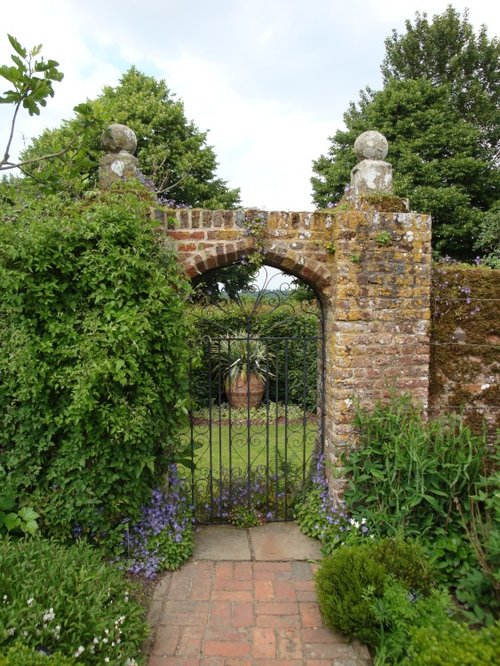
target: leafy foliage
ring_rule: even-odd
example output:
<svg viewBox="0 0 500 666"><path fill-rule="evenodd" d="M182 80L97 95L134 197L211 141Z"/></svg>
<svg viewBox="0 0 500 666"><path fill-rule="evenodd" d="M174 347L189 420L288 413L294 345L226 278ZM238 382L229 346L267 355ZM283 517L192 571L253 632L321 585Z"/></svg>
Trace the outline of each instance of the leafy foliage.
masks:
<svg viewBox="0 0 500 666"><path fill-rule="evenodd" d="M413 407L409 395L394 399L389 404L378 404L372 412L357 411L356 422L360 430L360 445L345 457L345 466L350 479L344 497L348 505L359 510L378 535L392 535L403 529L407 535L421 536L434 533L438 527L449 527L454 498L466 500L480 474L485 454L485 437L474 436L462 422L451 417L448 421L436 420L424 425L417 409Z"/></svg>
<svg viewBox="0 0 500 666"><path fill-rule="evenodd" d="M448 594L434 588L428 596L419 596L411 592L397 581L391 580L386 586L382 597L372 599L372 606L378 625L376 648L376 664L399 664L401 659L407 652L412 630L416 627L423 628L433 628L445 626L450 622L449 616L452 606L452 602Z"/></svg>
<svg viewBox="0 0 500 666"><path fill-rule="evenodd" d="M0 655L0 666L48 666L75 666L78 662L73 658L66 657L58 653L53 654L49 656L46 653L27 646L21 643L17 643L10 647L5 655Z"/></svg>
<svg viewBox="0 0 500 666"><path fill-rule="evenodd" d="M442 14L433 16L432 21L423 13L416 12L413 25L409 20L405 22L406 33L399 35L395 29L391 36L385 40L386 54L381 68L385 84L393 79L404 80L423 78L429 79L435 86L444 85L448 87L450 102L459 114L478 128L482 142L493 159L498 157L498 142L500 138L500 129L498 121L498 111L500 104L500 93L498 85L498 63L500 56L500 44L497 38L489 39L486 26L482 25L477 34L469 21L467 8L461 17L459 12L450 5Z"/></svg>
<svg viewBox="0 0 500 666"><path fill-rule="evenodd" d="M401 666L409 666L415 664L422 666L473 666L481 666L500 663L500 620L494 626L477 631L455 622L450 621L438 627L418 627L414 629L406 658L401 662Z"/></svg>
<svg viewBox="0 0 500 666"><path fill-rule="evenodd" d="M154 183L155 189L169 199L169 205L180 204L194 207L217 208L232 208L239 200L239 191L229 189L224 181L215 176L217 164L215 153L206 143L206 133L200 132L194 124L186 118L182 101L175 99L164 81L147 76L132 66L122 77L117 87L106 86L99 98L86 102L96 120L85 136L84 140L77 150L57 161L52 161L37 168L36 176L41 181L48 183L56 191L66 190L79 192L90 187L96 182L98 162L102 154L100 139L101 131L110 123L121 123L130 127L136 134L138 142L137 155L141 172ZM23 159L32 158L44 153L56 151L74 132L77 119L63 121L61 128L45 131L23 155Z"/></svg>
<svg viewBox="0 0 500 666"><path fill-rule="evenodd" d="M4 171L18 168L24 173L29 173L36 180L32 170L44 161L58 157L65 159L70 147L75 151L80 144L83 131L94 122L87 105L83 104L74 108L76 114L74 131L65 144L60 144L56 149L53 145L48 152L40 152L35 158L30 157L14 162L10 158L10 151L19 112L21 108L25 108L31 116L40 114L41 107L45 107L48 98L54 96L53 83L63 80L63 73L58 70L59 63L54 60L46 61L40 56L42 45L35 46L30 51L23 47L15 37L7 35L14 52L10 57L14 65L0 65L0 76L8 82L12 87L4 92L0 97L0 104L10 104L14 105L9 131L3 156L0 160L0 171ZM14 179L18 187L23 182L18 179Z"/></svg>
<svg viewBox="0 0 500 666"><path fill-rule="evenodd" d="M8 209L0 229L0 282L3 288L0 309L0 413L3 426L0 436L0 484L8 484L23 503L30 502L42 516L42 527L49 532L69 536L72 525L99 542L125 517L137 518L140 508L165 471L169 454L175 451L174 433L184 417L188 351L186 343L189 328L183 316L187 287L171 251L157 242L152 224L147 218L149 199L138 185L123 184L108 192L71 203L61 197L43 197L35 208L26 209L11 218Z"/></svg>
<svg viewBox="0 0 500 666"><path fill-rule="evenodd" d="M17 534L26 535L33 535L38 531L37 518L40 516L34 511L32 507L18 507L15 494L2 494L0 497L0 538L6 534L13 535Z"/></svg>
<svg viewBox="0 0 500 666"><path fill-rule="evenodd" d="M325 623L350 637L357 637L376 650L376 664L398 664L407 649L411 630L416 626L439 626L449 621L447 612L452 602L447 594L429 587L429 563L418 545L398 540L385 540L379 543L368 541L360 545L345 545L323 560L318 571L316 582L319 604ZM419 568L424 574L424 580L420 581L418 577Z"/></svg>
<svg viewBox="0 0 500 666"><path fill-rule="evenodd" d="M417 410L412 406L408 396L387 405L379 405L370 413L358 412L357 421L360 428L360 446L345 457L345 467L350 477L345 494L347 510L366 520L372 533L379 536L401 534L408 536L420 537L436 568L438 581L452 588L469 613L469 620L487 624L492 623L499 606L498 578L495 574L499 566L498 475L488 475L488 460L484 437L472 435L460 420L436 420L423 425Z"/></svg>
<svg viewBox="0 0 500 666"><path fill-rule="evenodd" d="M50 540L33 539L14 541L0 541L0 648L3 652L19 640L32 650L42 648L47 652L78 658L80 664L126 663L134 664L146 635L145 610L134 598L135 588L115 567L105 564L94 549L83 543L67 547ZM19 661L6 661L7 664L38 664L38 659L34 657L32 661L20 661L28 651L21 647L13 649L8 658L14 659L13 654L19 653ZM44 662L58 664L73 663L56 657L50 658L44 657Z"/></svg>
<svg viewBox="0 0 500 666"><path fill-rule="evenodd" d="M474 259L474 245L488 213L498 198L498 92L496 66L500 47L497 39L488 40L485 29L476 37L466 15L462 21L455 10L449 7L443 15L434 17L432 24L418 14L414 27L407 21L407 34L402 36L395 33L386 42L386 58L383 65L384 87L381 91L363 90L357 104L351 103L344 117L346 129L335 132L327 155L321 156L314 164L313 190L316 203L321 207L340 200L356 159L352 147L357 136L366 130L375 129L385 134L390 144L389 160L394 168L394 190L397 195L410 197L413 209L432 214L434 247L440 254L468 260ZM488 248L477 245L477 249L487 254Z"/></svg>

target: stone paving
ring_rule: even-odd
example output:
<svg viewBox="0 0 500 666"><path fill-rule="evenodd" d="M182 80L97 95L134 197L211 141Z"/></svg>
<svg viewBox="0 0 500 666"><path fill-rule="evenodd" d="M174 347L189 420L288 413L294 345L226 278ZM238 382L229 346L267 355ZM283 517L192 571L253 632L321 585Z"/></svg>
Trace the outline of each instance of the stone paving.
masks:
<svg viewBox="0 0 500 666"><path fill-rule="evenodd" d="M149 666L185 665L228 666L272 665L281 666L367 666L371 663L367 648L356 642L351 642L324 627L317 604L313 577L318 563L294 559L279 560L279 526L263 532L240 530L232 532L236 541L235 553L238 559L227 559L232 554L228 539L232 528L226 528L225 538L218 537L225 528L205 528L213 531L211 554L216 553L217 543L221 544L219 558L208 559L194 558L178 571L164 576L155 591L149 617L153 629L152 646ZM252 542L257 542L257 556L267 541L275 547L271 551L272 561L257 560ZM245 552L241 545L247 538L250 554L247 560L242 559ZM198 556L208 551L205 531L203 548L198 548Z"/></svg>

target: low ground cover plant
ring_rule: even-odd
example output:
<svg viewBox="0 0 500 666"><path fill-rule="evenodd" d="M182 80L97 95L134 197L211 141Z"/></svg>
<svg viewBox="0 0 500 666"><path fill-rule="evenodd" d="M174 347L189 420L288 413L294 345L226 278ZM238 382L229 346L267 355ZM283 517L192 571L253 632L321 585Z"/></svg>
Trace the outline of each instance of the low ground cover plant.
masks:
<svg viewBox="0 0 500 666"><path fill-rule="evenodd" d="M147 633L144 608L137 599L137 587L125 578L116 567L104 562L96 549L81 541L71 546L66 546L52 540L36 538L0 541L0 652L18 666L26 653L26 663L38 664L35 659L29 662L29 650L67 657L81 664L116 664L132 666L141 662L140 655L142 645ZM68 663L58 657L53 663L62 665Z"/></svg>
<svg viewBox="0 0 500 666"><path fill-rule="evenodd" d="M147 578L155 578L161 571L178 569L192 554L194 542L192 508L188 501L187 485L180 479L175 465L171 465L168 471L168 480L163 488L152 490L150 502L142 508L141 519L125 532L123 547L123 557L126 562L127 572L138 575L143 575Z"/></svg>

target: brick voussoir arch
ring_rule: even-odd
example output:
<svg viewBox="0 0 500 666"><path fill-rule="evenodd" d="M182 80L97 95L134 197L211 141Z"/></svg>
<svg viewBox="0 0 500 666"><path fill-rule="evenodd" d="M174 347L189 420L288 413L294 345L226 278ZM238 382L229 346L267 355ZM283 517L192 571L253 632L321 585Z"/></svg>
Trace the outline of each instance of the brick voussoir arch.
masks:
<svg viewBox="0 0 500 666"><path fill-rule="evenodd" d="M321 299L324 289L332 284L332 273L320 262L312 258L308 258L303 255L273 244L269 249L265 248L260 251L264 263L300 278L313 287ZM250 254L257 251L251 238L230 243L223 244L196 254L184 260L183 264L187 276L191 279L208 271L223 267L243 260Z"/></svg>

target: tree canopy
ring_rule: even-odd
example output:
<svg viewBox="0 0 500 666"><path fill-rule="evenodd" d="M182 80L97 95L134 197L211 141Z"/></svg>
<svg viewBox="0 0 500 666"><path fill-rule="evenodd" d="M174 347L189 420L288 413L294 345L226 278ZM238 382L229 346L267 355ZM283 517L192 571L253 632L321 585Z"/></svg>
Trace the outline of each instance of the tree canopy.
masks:
<svg viewBox="0 0 500 666"><path fill-rule="evenodd" d="M85 136L75 150L67 152L58 159L34 164L29 173L51 189L80 192L96 182L98 162L102 154L100 138L103 128L113 122L125 124L136 133L138 142L137 155L141 170L153 183L158 193L174 205L213 208L231 208L239 202L239 190L227 188L226 182L216 176L217 160L213 148L206 143L207 135L186 118L183 103L170 91L165 82L146 75L132 67L123 75L117 87L106 86L96 99L87 101L87 106L94 119L85 129ZM32 159L43 154L57 152L77 130L78 119L74 118L63 122L59 128L43 132L22 155L23 159Z"/></svg>
<svg viewBox="0 0 500 666"><path fill-rule="evenodd" d="M491 210L497 200L500 183L498 172L498 68L499 44L497 39L488 40L485 28L476 36L466 14L462 17L450 7L429 24L426 15L417 14L415 24L406 23L407 34L400 36L396 31L386 42L386 57L383 64L384 87L381 91L363 90L357 103L351 103L344 117L346 128L335 132L328 153L314 162L312 182L315 202L322 207L341 199L356 159L352 148L357 135L373 128L385 134L390 144L388 160L394 165L394 193L411 198L412 208L432 214L434 247L441 254L447 254L458 259L473 259L476 247L484 254L485 245L478 244L484 223L492 226Z"/></svg>

